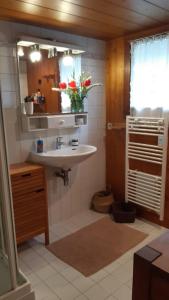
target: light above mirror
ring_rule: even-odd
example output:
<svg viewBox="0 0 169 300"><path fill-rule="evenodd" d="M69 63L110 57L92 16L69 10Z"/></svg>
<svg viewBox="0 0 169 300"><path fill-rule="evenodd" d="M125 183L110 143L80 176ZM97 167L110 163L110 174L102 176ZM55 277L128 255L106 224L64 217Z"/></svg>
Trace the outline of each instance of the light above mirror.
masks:
<svg viewBox="0 0 169 300"><path fill-rule="evenodd" d="M73 63L72 51L70 50L68 50L64 52L63 59L63 64L66 66L71 66Z"/></svg>
<svg viewBox="0 0 169 300"><path fill-rule="evenodd" d="M36 44L39 44L40 49L48 50L54 48L56 48L57 52L61 52L70 51L73 53L71 54L81 54L85 52L86 51L78 46L77 46L70 44L61 43L54 40L43 39L32 37L24 36L20 36L17 42L18 47L19 46L28 47L32 46Z"/></svg>
<svg viewBox="0 0 169 300"><path fill-rule="evenodd" d="M40 48L38 44L35 44L31 46L30 54L29 54L31 62L33 63L38 62L41 60L42 56L40 50Z"/></svg>
<svg viewBox="0 0 169 300"><path fill-rule="evenodd" d="M18 49L18 53L17 51L18 55L19 56L21 57L24 56L24 52L23 47L19 46Z"/></svg>

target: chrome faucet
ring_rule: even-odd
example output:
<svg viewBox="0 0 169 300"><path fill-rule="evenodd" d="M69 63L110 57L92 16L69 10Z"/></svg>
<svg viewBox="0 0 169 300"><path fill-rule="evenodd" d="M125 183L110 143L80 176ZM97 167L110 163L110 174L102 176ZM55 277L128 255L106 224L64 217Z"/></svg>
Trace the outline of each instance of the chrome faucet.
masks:
<svg viewBox="0 0 169 300"><path fill-rule="evenodd" d="M61 149L62 144L63 146L62 138L64 138L60 136L56 138L56 149Z"/></svg>

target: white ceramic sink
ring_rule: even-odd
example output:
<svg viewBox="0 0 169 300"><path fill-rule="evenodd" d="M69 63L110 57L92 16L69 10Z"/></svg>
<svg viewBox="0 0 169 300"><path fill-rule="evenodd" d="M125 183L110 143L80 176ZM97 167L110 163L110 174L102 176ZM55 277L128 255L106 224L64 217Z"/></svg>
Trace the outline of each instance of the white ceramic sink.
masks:
<svg viewBox="0 0 169 300"><path fill-rule="evenodd" d="M47 166L57 167L66 168L70 168L75 165L85 160L92 155L98 150L95 146L87 145L80 145L75 147L73 146L62 146L62 148L61 149L53 150L42 153L31 152L30 160Z"/></svg>

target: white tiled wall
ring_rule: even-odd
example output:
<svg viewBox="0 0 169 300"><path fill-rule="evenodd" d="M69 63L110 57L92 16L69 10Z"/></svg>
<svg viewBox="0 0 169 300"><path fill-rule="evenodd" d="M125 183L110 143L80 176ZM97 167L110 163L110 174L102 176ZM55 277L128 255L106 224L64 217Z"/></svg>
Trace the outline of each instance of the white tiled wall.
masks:
<svg viewBox="0 0 169 300"><path fill-rule="evenodd" d="M40 135L37 133L23 133L21 129L19 106L19 95L17 83L17 73L15 53L12 43L15 43L17 37L24 34L45 38L53 38L59 41L79 45L84 47L86 52L82 59L82 70L86 71L92 75L93 82L100 82L104 85L92 90L85 105L88 111L88 126L77 129L72 129L59 131L55 130L41 133L41 135L44 139L46 148L54 148L56 136L62 135L66 144L73 137L78 137L81 143L96 145L98 149L97 153L86 161L73 168L70 177L70 187L64 187L61 179L56 179L53 175L54 169L47 169L48 198L49 204L49 218L51 224L64 220L88 208L93 193L101 189L105 188L105 143L104 139L105 135L105 96L104 89L105 67L105 43L102 41L83 37L47 29L21 24L0 21L0 77L2 89L2 96L9 155L10 163L24 162L28 157L29 153L33 148L35 139ZM4 43L8 42L8 46Z"/></svg>

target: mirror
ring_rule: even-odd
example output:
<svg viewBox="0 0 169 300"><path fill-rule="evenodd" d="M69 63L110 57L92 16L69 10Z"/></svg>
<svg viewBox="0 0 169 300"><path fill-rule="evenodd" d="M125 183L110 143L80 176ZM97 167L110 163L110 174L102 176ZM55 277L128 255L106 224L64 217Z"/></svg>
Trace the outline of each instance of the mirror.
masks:
<svg viewBox="0 0 169 300"><path fill-rule="evenodd" d="M35 114L57 114L71 111L69 101L66 96L52 90L52 86L66 79L68 80L74 72L79 74L81 71L81 55L84 51L71 45L71 50L67 45L51 41L32 38L22 39L17 43L19 78L20 90L20 95L23 113L30 114L34 113ZM29 105L29 111L27 109Z"/></svg>

